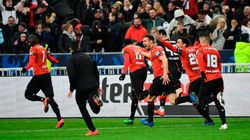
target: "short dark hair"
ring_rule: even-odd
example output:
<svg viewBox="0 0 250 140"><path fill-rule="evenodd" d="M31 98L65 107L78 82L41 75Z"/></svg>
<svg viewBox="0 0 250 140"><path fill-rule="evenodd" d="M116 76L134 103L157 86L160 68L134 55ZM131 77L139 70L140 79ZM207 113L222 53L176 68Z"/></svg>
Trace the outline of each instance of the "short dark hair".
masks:
<svg viewBox="0 0 250 140"><path fill-rule="evenodd" d="M158 31L159 33L163 35L167 35L165 30L162 29Z"/></svg>
<svg viewBox="0 0 250 140"><path fill-rule="evenodd" d="M184 44L186 44L186 47L189 46L189 41L187 37L184 37L182 36L177 39L181 39Z"/></svg>
<svg viewBox="0 0 250 140"><path fill-rule="evenodd" d="M145 35L144 38L148 38L148 39L153 41L154 43L154 37L153 36L148 34L149 35Z"/></svg>
<svg viewBox="0 0 250 140"><path fill-rule="evenodd" d="M40 42L40 35L37 33L33 33L29 35L29 42L34 45L35 44L41 43Z"/></svg>
<svg viewBox="0 0 250 140"><path fill-rule="evenodd" d="M126 39L123 41L123 45L124 47L131 44L135 43L137 41L130 39Z"/></svg>

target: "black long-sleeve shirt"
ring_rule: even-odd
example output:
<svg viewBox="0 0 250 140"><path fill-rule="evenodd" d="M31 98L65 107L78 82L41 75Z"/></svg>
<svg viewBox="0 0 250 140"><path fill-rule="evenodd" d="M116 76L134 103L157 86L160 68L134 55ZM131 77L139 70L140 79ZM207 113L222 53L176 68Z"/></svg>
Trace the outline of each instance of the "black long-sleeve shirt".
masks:
<svg viewBox="0 0 250 140"><path fill-rule="evenodd" d="M73 52L72 55L67 64L67 70L70 83L70 90L72 93L75 89L80 91L84 91L91 88L98 88L99 86L99 74L96 63L90 59L90 57L82 52L76 51L77 52Z"/></svg>

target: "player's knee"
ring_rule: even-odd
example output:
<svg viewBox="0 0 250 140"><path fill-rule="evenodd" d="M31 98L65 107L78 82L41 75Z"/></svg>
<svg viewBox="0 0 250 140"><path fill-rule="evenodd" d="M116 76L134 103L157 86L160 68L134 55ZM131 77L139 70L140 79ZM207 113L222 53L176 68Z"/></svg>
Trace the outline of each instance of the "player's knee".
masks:
<svg viewBox="0 0 250 140"><path fill-rule="evenodd" d="M32 100L32 95L28 94L26 94L24 95L26 99L31 100Z"/></svg>

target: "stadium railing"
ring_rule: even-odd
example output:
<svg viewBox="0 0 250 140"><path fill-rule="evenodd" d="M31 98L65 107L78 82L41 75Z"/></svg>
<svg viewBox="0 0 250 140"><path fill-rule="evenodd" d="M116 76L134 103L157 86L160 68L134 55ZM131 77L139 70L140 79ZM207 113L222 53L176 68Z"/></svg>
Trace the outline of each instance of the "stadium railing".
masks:
<svg viewBox="0 0 250 140"><path fill-rule="evenodd" d="M239 64L233 63L226 63L222 64L222 73L250 73L250 63L243 63ZM22 76L31 76L33 75L33 71L31 70L24 74L21 73L21 68L0 68L0 76L3 77ZM122 72L123 65L118 65L116 66L98 66L99 71L100 75L120 75ZM66 67L52 67L51 71L51 75L54 76L66 76L67 74L67 72Z"/></svg>

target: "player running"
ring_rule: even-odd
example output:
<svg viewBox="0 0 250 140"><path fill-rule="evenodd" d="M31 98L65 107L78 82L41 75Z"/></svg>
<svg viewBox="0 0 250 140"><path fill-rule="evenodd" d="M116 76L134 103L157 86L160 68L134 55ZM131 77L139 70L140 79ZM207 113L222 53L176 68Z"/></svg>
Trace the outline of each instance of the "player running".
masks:
<svg viewBox="0 0 250 140"><path fill-rule="evenodd" d="M201 112L205 108L207 107L210 102L214 101L214 102L219 113L220 118L222 123L220 129L227 129L228 127L226 123L225 109L224 106L223 94L224 86L221 71L221 64L220 55L217 49L209 44L210 40L209 36L203 35L199 37L199 39L201 48L199 50L197 54L199 64L201 73L203 80L199 94L199 99L200 103L198 107ZM206 122L212 125L214 125L214 123L212 119L210 117L208 112L204 117L206 118Z"/></svg>
<svg viewBox="0 0 250 140"><path fill-rule="evenodd" d="M147 51L143 48L134 44L133 45L131 41L130 45L125 46L122 50L122 54L124 59L124 65L123 69L122 74L119 78L119 80L124 80L126 75L126 73L128 70L129 68L131 82L132 86L132 94L131 113L129 118L123 121L123 123L132 125L134 122L134 118L136 110L138 106L138 100L141 100L148 96L147 95L146 92L143 92L144 83L147 77L147 71L144 56L137 52L135 50L139 49L146 52Z"/></svg>
<svg viewBox="0 0 250 140"><path fill-rule="evenodd" d="M70 84L70 88L68 93L67 95L68 97L72 97L73 91L76 90L75 99L84 120L89 130L85 135L86 136L94 136L99 134L99 132L95 127L90 116L86 107L87 102L89 103L90 107L95 114L97 114L100 112L100 108L103 104L102 100L99 97L99 93L103 91L99 88L99 73L95 62L90 59L87 55L81 52L79 46L75 40L71 45L70 48L72 55L67 64L67 70Z"/></svg>
<svg viewBox="0 0 250 140"><path fill-rule="evenodd" d="M24 73L30 69L32 66L34 71L34 75L27 86L26 90L25 91L25 98L31 101L39 101L43 102L44 110L45 113L47 113L49 109L49 105L51 106L53 110L57 117L57 123L56 128L61 128L64 124L64 120L62 119L58 105L54 99L54 95L52 83L50 73L46 63L47 58L48 59L53 63L58 63L58 60L53 57L49 54L48 54L46 50L43 46L39 44L40 38L41 37L37 34L34 33L29 36L28 41L31 46L30 52L29 61L26 67L23 68L21 72ZM41 89L45 96L46 97L42 97L36 95Z"/></svg>

